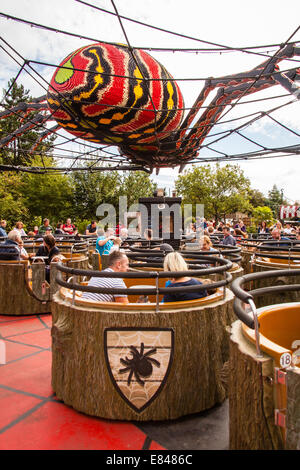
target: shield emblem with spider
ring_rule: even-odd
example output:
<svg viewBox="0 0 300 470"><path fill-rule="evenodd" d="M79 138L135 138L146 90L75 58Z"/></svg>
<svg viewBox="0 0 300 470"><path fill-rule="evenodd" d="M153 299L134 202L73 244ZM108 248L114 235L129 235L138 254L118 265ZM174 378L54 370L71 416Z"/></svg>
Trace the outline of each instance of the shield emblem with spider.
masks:
<svg viewBox="0 0 300 470"><path fill-rule="evenodd" d="M165 385L172 364L174 344L174 331L169 328L107 328L104 332L104 342L105 356L108 370L113 384L118 392L128 405L138 413L140 413L154 401Z"/></svg>

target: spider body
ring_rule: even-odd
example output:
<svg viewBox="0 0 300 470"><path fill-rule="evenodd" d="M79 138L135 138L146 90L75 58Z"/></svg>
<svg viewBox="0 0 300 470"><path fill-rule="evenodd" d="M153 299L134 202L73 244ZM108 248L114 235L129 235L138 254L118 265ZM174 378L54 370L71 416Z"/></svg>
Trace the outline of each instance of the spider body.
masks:
<svg viewBox="0 0 300 470"><path fill-rule="evenodd" d="M126 357L124 361L121 357L120 362L127 367L123 369L119 369L119 373L125 373L129 371L127 382L128 385L130 385L133 374L140 385L144 386L144 381L139 377L151 377L153 370L153 364L160 368L160 363L155 359L148 356L156 353L156 347L150 350L144 354L144 343L141 342L140 353L135 346L130 346L130 351L133 357L130 359Z"/></svg>
<svg viewBox="0 0 300 470"><path fill-rule="evenodd" d="M13 108L0 113L0 119L13 114L22 113L22 122L29 112L35 110L40 112L9 135L4 136L0 141L0 147L7 145L23 133L34 127L44 127L45 131L41 133L37 142L33 144L32 151L50 134L62 128L74 136L92 143L117 146L121 155L126 157L131 162L151 170L154 168L182 166L191 161L197 156L204 140L212 128L222 116L224 110L232 101L275 85L279 84L299 98L300 94L297 82L300 77L300 68L294 68L285 73L279 71L278 63L282 60L300 54L300 48L292 44L282 47L278 53L250 71L224 77L208 79L191 109L183 119L184 101L177 83L161 64L143 50L131 49L123 45L98 42L81 48L68 55L55 70L46 96L42 96L31 103L20 103ZM219 89L215 97L206 107L196 122L197 115L211 91L218 87ZM44 125L51 120L56 120L56 125L49 129Z"/></svg>
<svg viewBox="0 0 300 470"><path fill-rule="evenodd" d="M138 149L142 152L149 153L156 153L158 146L158 142L169 135L173 130L178 128L183 116L183 98L178 86L171 76L161 64L144 51L136 51L133 57L126 46L96 43L77 50L64 59L53 75L47 95L47 103L53 117L58 123L62 127L72 134L85 140L103 144L115 144L125 151L134 152Z"/></svg>

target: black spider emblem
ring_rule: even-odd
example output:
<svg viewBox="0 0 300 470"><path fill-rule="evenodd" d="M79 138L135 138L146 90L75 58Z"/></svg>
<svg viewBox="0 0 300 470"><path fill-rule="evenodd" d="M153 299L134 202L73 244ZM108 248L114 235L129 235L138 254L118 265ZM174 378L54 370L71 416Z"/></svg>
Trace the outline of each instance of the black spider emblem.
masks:
<svg viewBox="0 0 300 470"><path fill-rule="evenodd" d="M159 367L160 367L160 362L148 356L156 353L156 348L150 350L144 354L144 343L141 343L140 352L138 352L137 348L133 346L130 346L130 351L132 355L132 360L125 357L125 361L123 358L119 358L121 363L126 366L124 369L120 369L118 373L124 373L130 371L129 376L128 374L127 384L130 385L132 378L133 374L140 385L144 386L145 381L141 380L140 376L145 377L151 376L153 369L152 363Z"/></svg>

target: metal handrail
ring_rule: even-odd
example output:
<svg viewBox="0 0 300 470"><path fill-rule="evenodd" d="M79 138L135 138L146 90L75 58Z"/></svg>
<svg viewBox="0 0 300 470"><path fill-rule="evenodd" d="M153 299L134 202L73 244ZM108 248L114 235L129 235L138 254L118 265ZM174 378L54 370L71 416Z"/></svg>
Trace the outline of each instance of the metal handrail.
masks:
<svg viewBox="0 0 300 470"><path fill-rule="evenodd" d="M248 314L243 304L247 304L250 305L249 301L254 301L254 298L267 294L270 294L279 292L300 291L300 284L272 285L274 286L264 287L248 291L243 288L244 284L251 281L269 278L274 278L284 276L300 276L300 270L284 269L286 270L276 270L247 274L237 278L231 283L231 289L235 296L233 307L234 311L238 318L250 328L255 330L255 323L254 318Z"/></svg>

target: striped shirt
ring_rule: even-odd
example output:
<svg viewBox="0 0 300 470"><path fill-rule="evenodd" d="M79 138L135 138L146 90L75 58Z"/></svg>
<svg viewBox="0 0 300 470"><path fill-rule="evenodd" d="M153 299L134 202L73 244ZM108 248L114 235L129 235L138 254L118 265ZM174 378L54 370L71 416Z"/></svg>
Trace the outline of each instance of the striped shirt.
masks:
<svg viewBox="0 0 300 470"><path fill-rule="evenodd" d="M92 277L88 283L88 286L92 286L104 288L127 288L125 283L124 283L123 279L119 278ZM128 297L124 294L105 294L99 293L83 292L82 298L94 301L107 302L114 302L116 297ZM107 268L102 272L115 272L111 268Z"/></svg>

